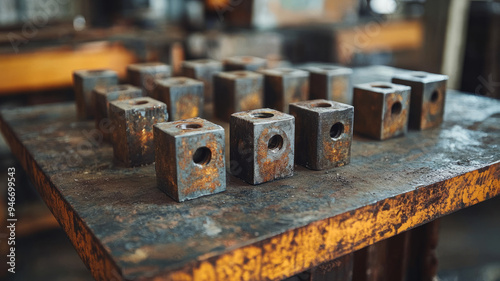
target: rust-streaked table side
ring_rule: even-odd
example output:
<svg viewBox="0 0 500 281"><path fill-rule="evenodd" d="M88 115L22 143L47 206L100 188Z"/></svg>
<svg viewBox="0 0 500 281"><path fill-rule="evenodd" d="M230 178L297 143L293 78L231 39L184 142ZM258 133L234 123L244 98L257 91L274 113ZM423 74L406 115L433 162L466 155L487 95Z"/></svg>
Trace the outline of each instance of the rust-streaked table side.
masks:
<svg viewBox="0 0 500 281"><path fill-rule="evenodd" d="M249 185L228 174L226 192L178 204L157 189L153 165L136 168L122 168L113 164L111 146L92 140L94 122L77 122L73 104L62 104L1 111L1 129L14 154L18 158L95 278L101 280L272 280L286 277L359 249L455 211L488 199L500 193L500 101L449 91L444 122L442 127L421 132L410 131L407 136L381 142L357 137L353 142L351 164L328 171L313 171L297 166L293 177L256 186Z"/></svg>

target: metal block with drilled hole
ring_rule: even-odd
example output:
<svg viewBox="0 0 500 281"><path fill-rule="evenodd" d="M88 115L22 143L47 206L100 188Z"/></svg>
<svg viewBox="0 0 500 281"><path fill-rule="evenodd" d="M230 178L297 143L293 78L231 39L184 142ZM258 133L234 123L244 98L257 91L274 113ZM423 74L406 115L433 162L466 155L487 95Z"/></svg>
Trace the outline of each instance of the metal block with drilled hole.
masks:
<svg viewBox="0 0 500 281"><path fill-rule="evenodd" d="M224 129L218 125L201 118L193 118L184 120L157 124L154 127L155 151L155 165L158 188L178 202L192 199L225 191L226 187L225 148L225 136Z"/></svg>
<svg viewBox="0 0 500 281"><path fill-rule="evenodd" d="M142 88L146 95L155 98L155 91L154 90L156 86L155 84L155 80L169 78L172 74L171 67L166 64L158 62L150 62L146 63L141 63L131 64L127 66L127 78L129 83L133 85Z"/></svg>
<svg viewBox="0 0 500 281"><path fill-rule="evenodd" d="M214 92L215 96L214 105L214 115L224 121L229 121L231 114L237 112L261 108L263 104L263 75L259 73L248 71L231 71L229 72L220 72L214 76Z"/></svg>
<svg viewBox="0 0 500 281"><path fill-rule="evenodd" d="M409 128L416 129L422 130L439 126L443 120L444 110L446 91L446 87L448 76L423 72L412 72L408 73L399 74L393 77L392 82L397 84L406 85L411 87L411 93L409 117Z"/></svg>
<svg viewBox="0 0 500 281"><path fill-rule="evenodd" d="M93 90L95 103L95 124L96 128L103 134L103 139L107 141L111 141L112 133L114 128L108 115L109 103L113 101L121 100L125 100L133 98L142 97L143 93L141 89L127 84L122 85L118 85L101 87L97 87Z"/></svg>
<svg viewBox="0 0 500 281"><path fill-rule="evenodd" d="M326 99L348 104L352 104L352 69L344 67L324 65L319 65L317 66L313 66L305 67L304 70L306 70L310 73L309 84L309 99Z"/></svg>
<svg viewBox="0 0 500 281"><path fill-rule="evenodd" d="M296 144L295 158L297 163L313 170L322 170L347 165L350 161L353 128L354 110L353 106L328 100L321 99L299 102L290 104L290 114L295 117L295 146Z"/></svg>
<svg viewBox="0 0 500 281"><path fill-rule="evenodd" d="M170 120L172 121L198 117L203 114L204 98L204 86L203 82L193 79L185 77L171 77L173 78L159 79L155 81L156 84L155 95L157 99L167 104L167 108Z"/></svg>
<svg viewBox="0 0 500 281"><path fill-rule="evenodd" d="M94 117L95 108L94 107L95 103L92 92L95 87L101 87L114 85L118 85L118 76L115 71L103 69L104 70L78 70L73 72L73 77L75 97L77 109L77 115L79 119L90 119Z"/></svg>
<svg viewBox="0 0 500 281"><path fill-rule="evenodd" d="M213 78L214 74L222 71L223 67L222 62L216 60L208 59L202 59L198 60L185 61L182 63L183 75L188 77L202 81L204 84L204 99L206 103L211 103L213 100Z"/></svg>
<svg viewBox="0 0 500 281"><path fill-rule="evenodd" d="M231 173L251 184L255 185L287 177L293 176L294 166L294 151L295 129L294 117L288 114L267 108L236 113L231 115L230 126L230 163Z"/></svg>
<svg viewBox="0 0 500 281"><path fill-rule="evenodd" d="M408 126L409 109L411 89L409 86L401 85L385 82L374 82L370 83L355 85L354 90L353 103L355 114L354 131L359 134L382 140L397 136L406 134Z"/></svg>
<svg viewBox="0 0 500 281"><path fill-rule="evenodd" d="M108 113L114 127L113 134L113 150L115 158L124 164L129 167L151 164L154 160L153 133L153 125L157 123L166 122L168 119L167 107L164 103L148 97L143 97L126 100L110 102Z"/></svg>
<svg viewBox="0 0 500 281"><path fill-rule="evenodd" d="M277 68L271 69L262 70L260 73L264 74L264 107L272 108L284 112L288 112L288 107L290 103L308 100L309 84L309 73L303 70L288 68Z"/></svg>
<svg viewBox="0 0 500 281"><path fill-rule="evenodd" d="M224 71L242 70L255 71L262 70L267 68L267 59L251 56L233 56L223 60L224 66Z"/></svg>

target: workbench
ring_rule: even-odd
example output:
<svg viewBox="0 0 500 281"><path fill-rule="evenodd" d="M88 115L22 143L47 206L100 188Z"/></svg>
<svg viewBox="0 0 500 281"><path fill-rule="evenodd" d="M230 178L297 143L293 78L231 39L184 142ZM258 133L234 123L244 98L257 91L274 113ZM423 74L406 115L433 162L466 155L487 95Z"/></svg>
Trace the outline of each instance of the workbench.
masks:
<svg viewBox="0 0 500 281"><path fill-rule="evenodd" d="M156 187L154 165L125 169L114 163L111 145L94 138L94 121L77 121L74 104L57 104L5 110L1 111L0 121L2 133L44 200L70 239L82 259L97 280L273 280L290 276L396 235L445 215L489 199L500 194L500 101L449 90L446 99L445 121L440 128L423 131L410 131L406 136L383 141L376 141L356 136L353 142L351 164L326 171L312 171L296 165L294 177L254 186L227 174L227 192L177 204Z"/></svg>

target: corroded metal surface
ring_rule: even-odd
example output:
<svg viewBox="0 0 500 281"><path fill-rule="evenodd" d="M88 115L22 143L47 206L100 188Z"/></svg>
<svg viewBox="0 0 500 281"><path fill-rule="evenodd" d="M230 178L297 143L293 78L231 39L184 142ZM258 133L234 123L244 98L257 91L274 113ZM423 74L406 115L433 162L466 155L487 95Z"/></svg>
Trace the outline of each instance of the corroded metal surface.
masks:
<svg viewBox="0 0 500 281"><path fill-rule="evenodd" d="M112 132L114 128L111 123L111 121L108 117L109 102L120 100L125 100L138 97L142 97L143 93L141 89L127 84L122 85L118 85L101 87L94 88L93 92L94 96L95 104L95 125L96 129L100 131L103 135L103 139L107 141L111 141L112 136Z"/></svg>
<svg viewBox="0 0 500 281"><path fill-rule="evenodd" d="M411 93L409 117L409 127L422 130L439 126L443 120L447 80L449 76L422 72L411 72L396 75L391 81L396 84L406 85L411 87Z"/></svg>
<svg viewBox="0 0 500 281"><path fill-rule="evenodd" d="M296 129L295 140L295 158L297 163L314 170L322 170L346 165L350 163L351 146L353 135L353 129L354 109L351 105L325 100L312 100L310 101L299 102L290 105L290 112L295 118Z"/></svg>
<svg viewBox="0 0 500 281"><path fill-rule="evenodd" d="M205 103L211 103L213 100L213 78L214 74L222 71L223 67L222 62L216 60L208 59L202 59L200 60L195 60L185 61L182 63L183 75L195 79L202 81L204 84L204 97Z"/></svg>
<svg viewBox="0 0 500 281"><path fill-rule="evenodd" d="M273 109L284 112L288 112L289 104L296 102L308 100L309 84L309 73L303 70L288 68L276 68L274 69L270 69L262 70L260 73L264 74L264 107L272 108Z"/></svg>
<svg viewBox="0 0 500 281"><path fill-rule="evenodd" d="M129 83L135 86L142 88L145 93L146 94L151 97L156 98L154 95L155 93L155 80L168 78L172 75L172 71L170 66L163 63L157 62L149 62L145 63L140 63L132 64L128 65L127 70L127 78Z"/></svg>
<svg viewBox="0 0 500 281"><path fill-rule="evenodd" d="M312 66L306 66L302 68L310 73L309 94L310 99L326 99L348 104L352 104L352 69L333 65L314 65Z"/></svg>
<svg viewBox="0 0 500 281"><path fill-rule="evenodd" d="M226 187L225 148L225 138L224 129L220 126L201 118L193 118L186 120L156 124L154 128L155 160L156 177L159 188L175 200L179 202L225 191Z"/></svg>
<svg viewBox="0 0 500 281"><path fill-rule="evenodd" d="M110 102L109 109L109 116L114 128L112 135L113 150L115 158L126 166L131 167L154 163L153 128L153 124L164 122L168 120L168 115L165 104L148 97L142 97L125 100L119 100Z"/></svg>
<svg viewBox="0 0 500 281"><path fill-rule="evenodd" d="M73 104L36 107L1 111L0 122L3 134L40 193L96 279L101 280L200 280L275 280L301 272L455 211L478 203L500 194L500 101L448 91L444 121L441 127L422 131L410 131L405 137L390 139L383 142L357 137L353 140L351 164L329 171L313 171L297 166L293 177L252 187L234 176L227 175L227 191L179 204L157 189L154 166L147 166L127 169L113 165L112 146L103 143L93 146L86 133L94 128L93 122L80 122L76 119Z"/></svg>
<svg viewBox="0 0 500 281"><path fill-rule="evenodd" d="M104 70L78 70L73 72L73 79L75 96L77 111L77 116L81 119L90 119L94 117L94 109L95 101L93 98L92 92L95 87L103 87L118 84L118 76L115 71L103 69Z"/></svg>
<svg viewBox="0 0 500 281"><path fill-rule="evenodd" d="M166 103L170 121L173 121L203 116L204 100L204 86L203 82L193 79L185 77L171 77L173 78L159 79L155 82L156 86L155 93L156 98L161 101Z"/></svg>
<svg viewBox="0 0 500 281"><path fill-rule="evenodd" d="M405 135L408 129L408 120L410 101L410 92L411 88L407 86L383 82L372 82L370 83L355 85L354 92L353 102L355 113L354 131L359 134L382 140L398 136Z"/></svg>
<svg viewBox="0 0 500 281"><path fill-rule="evenodd" d="M246 70L251 71L256 71L261 70L267 67L267 60L262 58L251 56L233 56L223 60L224 66L224 71Z"/></svg>
<svg viewBox="0 0 500 281"><path fill-rule="evenodd" d="M263 102L263 76L262 74L250 71L229 71L227 72L220 72L214 76L214 88L215 92L214 111L215 116L221 120L228 121L232 113L262 108Z"/></svg>
<svg viewBox="0 0 500 281"><path fill-rule="evenodd" d="M235 113L231 115L230 126L230 168L232 174L254 185L287 177L293 176L294 166L294 134L295 130L294 117L290 115L274 110L267 108Z"/></svg>

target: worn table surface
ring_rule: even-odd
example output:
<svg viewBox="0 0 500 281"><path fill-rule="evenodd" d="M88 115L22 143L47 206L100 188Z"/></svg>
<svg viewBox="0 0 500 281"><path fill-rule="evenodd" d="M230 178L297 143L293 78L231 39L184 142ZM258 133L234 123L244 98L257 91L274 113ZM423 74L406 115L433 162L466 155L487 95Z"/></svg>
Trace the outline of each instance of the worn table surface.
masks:
<svg viewBox="0 0 500 281"><path fill-rule="evenodd" d="M228 175L227 192L178 204L157 189L153 165L137 168L121 168L112 162L112 146L92 140L94 122L77 122L74 104L62 104L1 111L1 129L12 149L37 187L43 198L68 235L80 255L96 279L105 280L193 280L235 280L280 279L397 234L441 216L488 199L500 193L500 101L449 91L447 99L445 121L441 128L421 132L411 131L407 136L381 142L356 137L352 147L351 165L327 171L311 171L296 165L295 177L255 186Z"/></svg>

